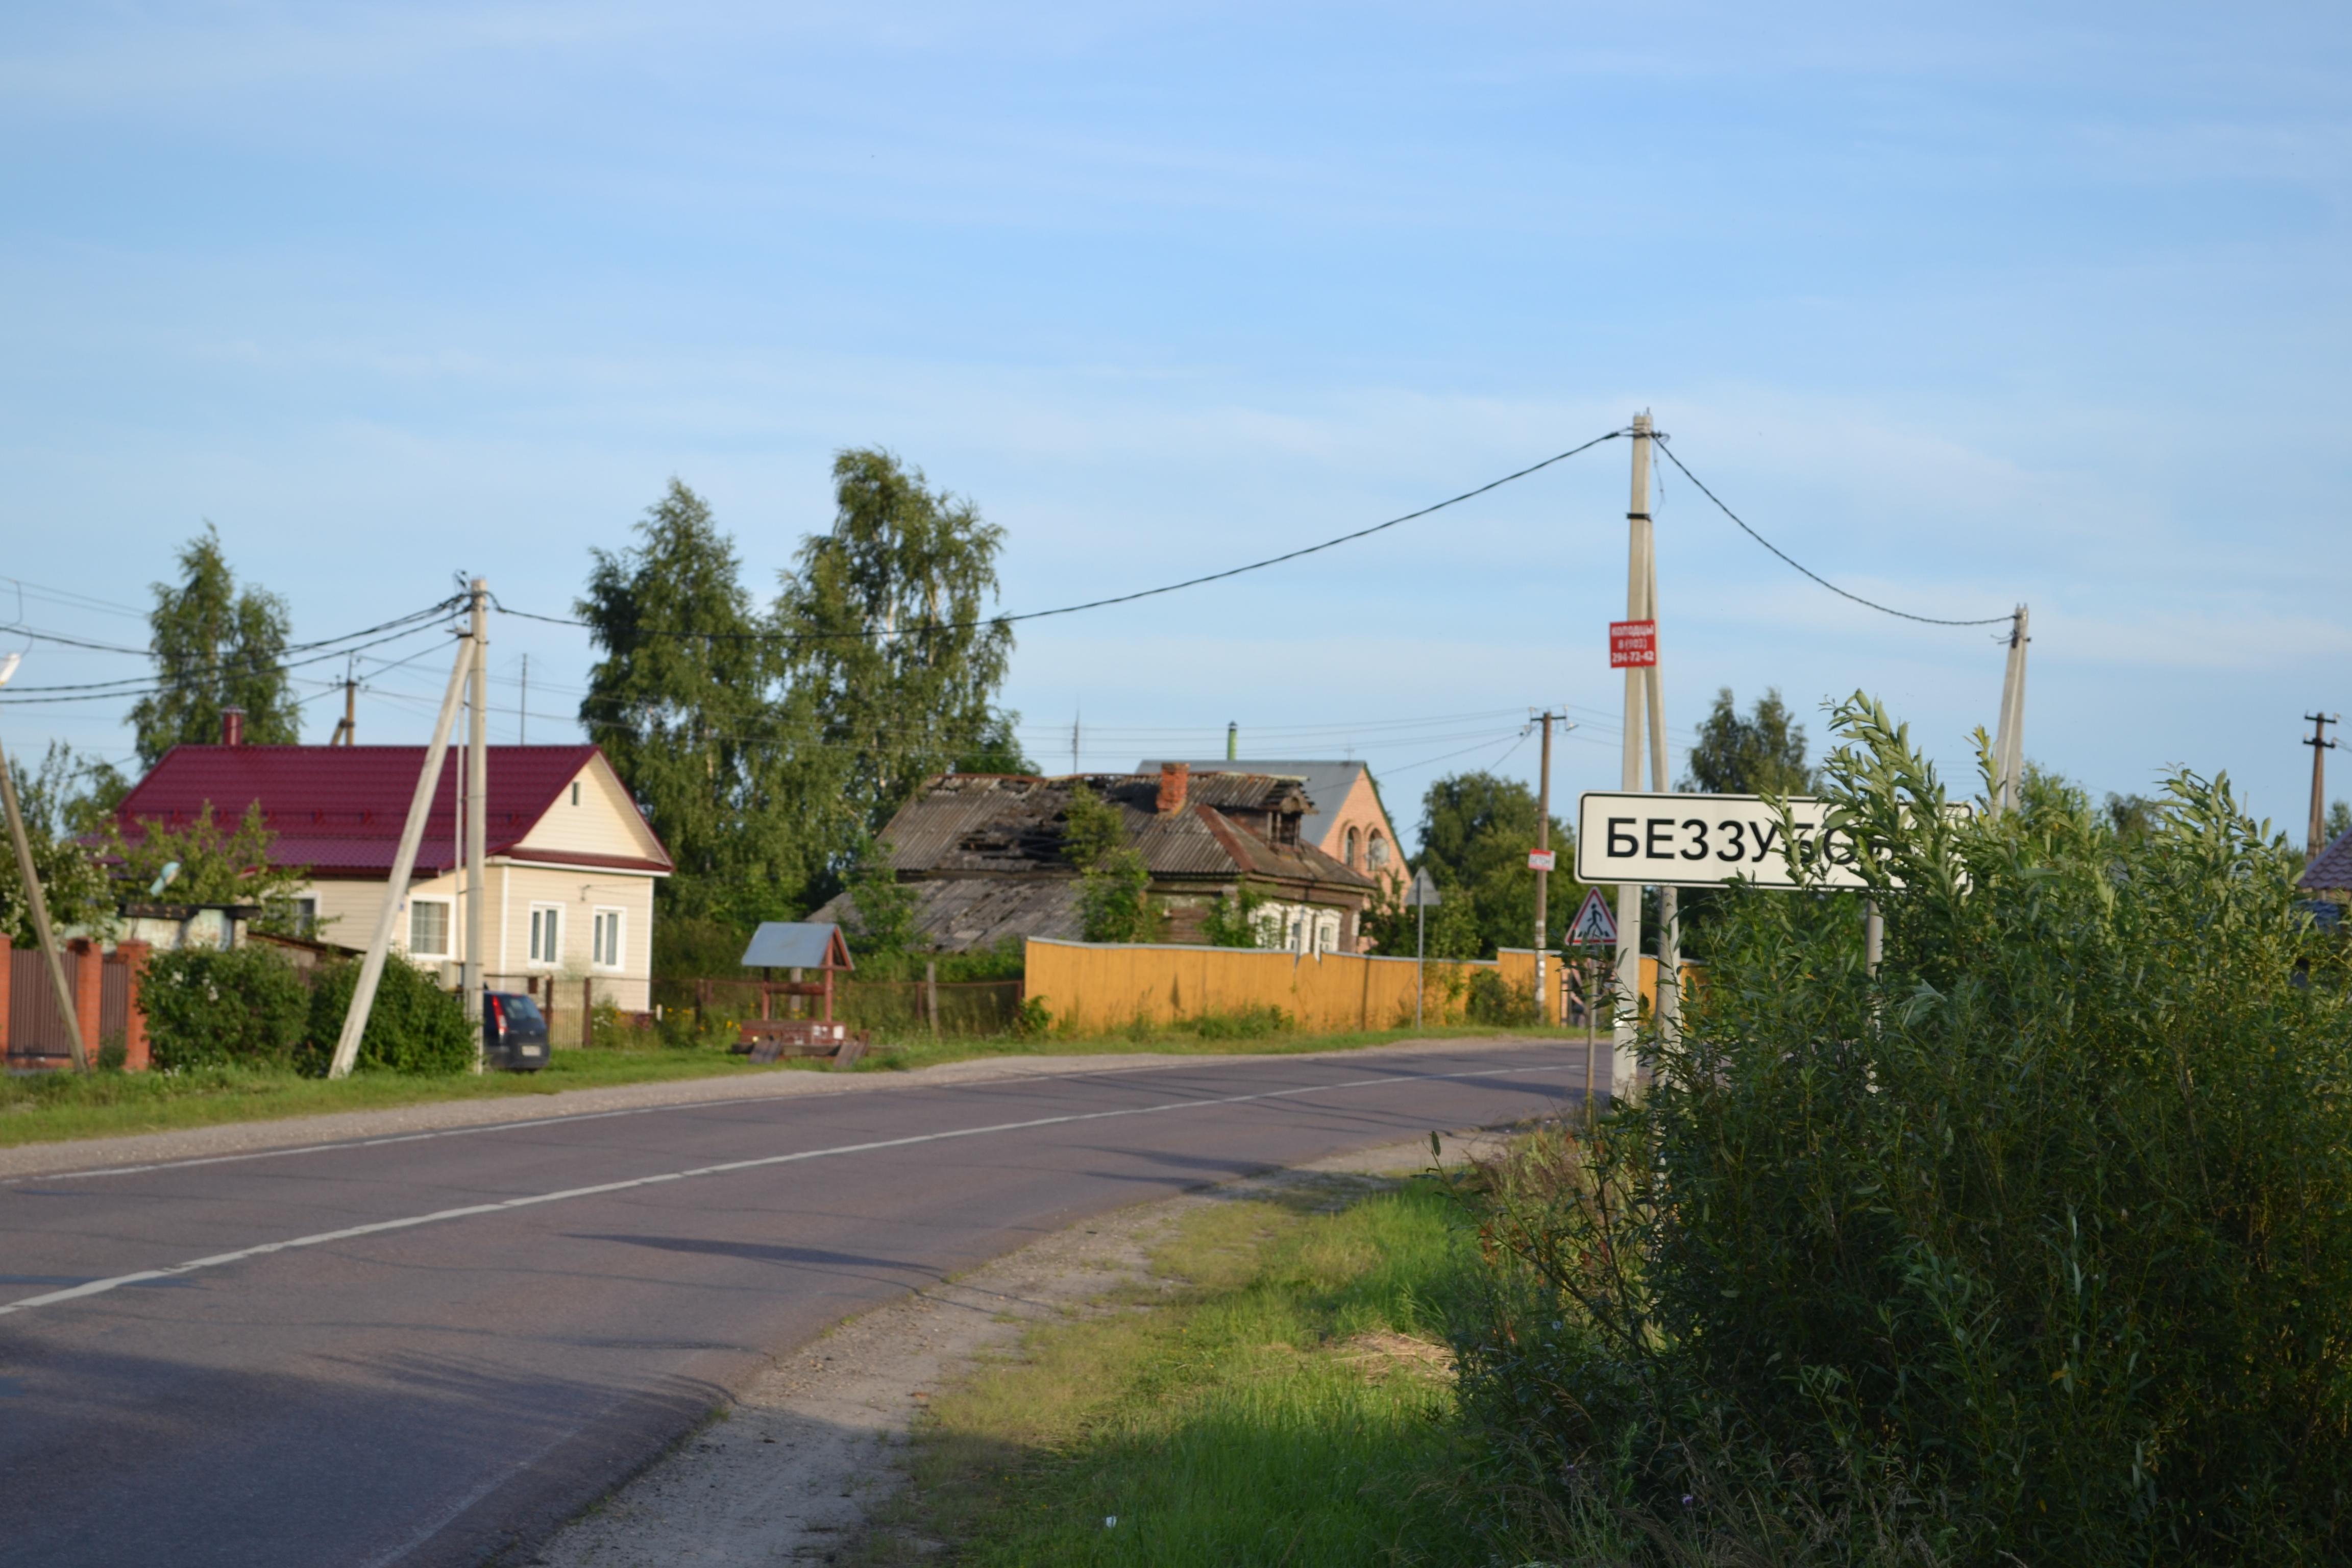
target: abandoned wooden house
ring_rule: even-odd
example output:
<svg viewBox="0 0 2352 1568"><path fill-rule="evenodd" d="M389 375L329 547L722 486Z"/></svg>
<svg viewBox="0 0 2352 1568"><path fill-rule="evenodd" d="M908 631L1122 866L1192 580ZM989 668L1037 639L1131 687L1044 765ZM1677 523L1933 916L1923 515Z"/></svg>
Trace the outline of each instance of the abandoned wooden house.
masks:
<svg viewBox="0 0 2352 1568"><path fill-rule="evenodd" d="M1192 773L1183 763L1171 763L1152 773L1066 776L950 774L931 779L893 818L883 836L897 879L915 891L914 921L919 942L937 951L967 951L1028 937L1081 940L1079 869L1065 853L1067 816L1073 791L1081 784L1120 811L1127 845L1141 856L1149 875L1149 893L1168 916L1158 941L1191 944L1205 942L1204 923L1220 900L1252 895L1261 946L1307 952L1360 951L1360 921L1374 895L1376 881L1302 839L1301 824L1314 808L1298 778L1238 773ZM844 893L808 918L858 925L853 893Z"/></svg>

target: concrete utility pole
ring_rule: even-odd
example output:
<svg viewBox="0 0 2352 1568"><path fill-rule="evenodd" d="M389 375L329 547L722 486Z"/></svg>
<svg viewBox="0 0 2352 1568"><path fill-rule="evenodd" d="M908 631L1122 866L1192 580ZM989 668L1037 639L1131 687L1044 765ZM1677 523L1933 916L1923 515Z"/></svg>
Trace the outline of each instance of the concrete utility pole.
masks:
<svg viewBox="0 0 2352 1568"><path fill-rule="evenodd" d="M2022 763L2021 731L2025 694L2027 651L2030 641L2028 607L2020 604L2013 612L1994 750L1995 777L1991 811L1995 815L2016 808L2021 803Z"/></svg>
<svg viewBox="0 0 2352 1568"><path fill-rule="evenodd" d="M486 579L476 577L470 583L470 701L464 857L466 868L466 935L464 977L464 1007L468 1020L478 1026L482 1016L485 967L488 657ZM481 1070L481 1037L478 1027L475 1030L476 1071Z"/></svg>
<svg viewBox="0 0 2352 1568"><path fill-rule="evenodd" d="M1539 855L1549 850L1549 809L1553 724L1565 721L1565 715L1547 710L1537 717L1541 728L1538 808L1535 847ZM1549 871L1539 864L1535 870L1535 903L1534 935L1536 993L1540 1018L1546 1003L1548 894Z"/></svg>
<svg viewBox="0 0 2352 1568"><path fill-rule="evenodd" d="M1642 886L1628 882L1618 886L1614 1019L1611 1086L1612 1097L1630 1097L1636 1082L1642 908ZM1649 493L1653 424L1647 412L1634 416L1629 512L1629 569L1626 617L1630 622L1646 619L1650 587L1649 553L1652 542ZM1641 791L1646 683L1643 668L1626 667L1621 787L1628 793Z"/></svg>
<svg viewBox="0 0 2352 1568"><path fill-rule="evenodd" d="M1662 1044L1672 1046L1679 1037L1679 945L1678 889L1670 886L1659 887L1660 926L1655 940L1658 976L1654 1015ZM1672 790L1663 702L1661 668L1655 658L1644 669L1649 746L1652 766L1652 789L1660 794ZM1654 529L1645 521L1646 616L1654 623L1659 616Z"/></svg>
<svg viewBox="0 0 2352 1568"><path fill-rule="evenodd" d="M2305 721L2315 724L2315 734L2302 742L2314 748L2312 783L2309 816L2308 855L2315 858L2326 847L2324 752L2340 745L2340 742L2325 738L2326 727L2331 723L2341 723L2341 714L2305 714Z"/></svg>
<svg viewBox="0 0 2352 1568"><path fill-rule="evenodd" d="M355 661L347 664L347 674L343 688L345 700L343 715L330 741L331 745L349 746L355 743Z"/></svg>
<svg viewBox="0 0 2352 1568"><path fill-rule="evenodd" d="M437 786L472 662L475 643L468 637L459 639L450 678L412 799L376 926L366 952L330 1067L330 1079L347 1078L353 1068L400 911L406 906L409 881L431 804Z"/></svg>
<svg viewBox="0 0 2352 1568"><path fill-rule="evenodd" d="M59 951L47 914L44 892L34 861L18 797L4 751L0 751L0 799L4 799L9 834L37 942L43 952L67 1032L74 1069L88 1073L91 1064L81 1032L75 995L66 978ZM0 686L12 679L20 658L12 653L0 659ZM96 962L94 952L84 961Z"/></svg>

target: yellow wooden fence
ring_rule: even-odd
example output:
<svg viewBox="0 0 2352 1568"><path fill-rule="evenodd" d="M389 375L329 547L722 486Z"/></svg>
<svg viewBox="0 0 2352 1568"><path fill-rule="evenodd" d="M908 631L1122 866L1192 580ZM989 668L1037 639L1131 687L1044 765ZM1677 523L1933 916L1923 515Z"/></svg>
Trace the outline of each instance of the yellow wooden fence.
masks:
<svg viewBox="0 0 2352 1568"><path fill-rule="evenodd" d="M1190 945L1087 943L1031 938L1025 947L1025 997L1042 1003L1057 1026L1083 1033L1106 1032L1137 1024L1156 1025L1278 1008L1299 1028L1312 1032L1410 1027L1414 1018L1416 963L1412 958L1331 953L1316 955ZM1496 973L1512 989L1524 993L1535 985L1534 951L1505 949L1495 961L1429 960L1423 1016L1429 1025L1465 1023L1470 975L1480 969ZM1549 1022L1559 1018L1560 958L1552 954L1542 1013ZM1642 984L1644 1001L1654 999L1655 960L1643 959Z"/></svg>

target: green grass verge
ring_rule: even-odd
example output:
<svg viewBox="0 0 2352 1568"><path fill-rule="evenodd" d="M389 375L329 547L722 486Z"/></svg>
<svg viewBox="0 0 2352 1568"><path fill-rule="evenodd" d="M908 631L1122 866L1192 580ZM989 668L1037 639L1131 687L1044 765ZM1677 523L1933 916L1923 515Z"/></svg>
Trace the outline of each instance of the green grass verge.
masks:
<svg viewBox="0 0 2352 1568"><path fill-rule="evenodd" d="M1318 1034L1271 1029L1234 1029L1224 1020L1212 1017L1202 1025L1126 1030L1107 1035L1065 1036L1055 1032L1036 1037L912 1037L879 1041L856 1068L862 1071L906 1070L970 1059L1013 1055L1094 1055L1132 1053L1220 1055L1239 1054L1289 1054L1378 1047L1416 1040L1508 1037L1583 1039L1581 1033L1562 1034L1552 1029L1475 1026L1432 1026L1422 1029L1370 1030Z"/></svg>
<svg viewBox="0 0 2352 1568"><path fill-rule="evenodd" d="M938 1400L915 1445L912 1486L865 1549L876 1567L924 1561L945 1542L961 1565L1285 1565L1288 1568L1339 1568L1476 1561L1451 1486L1467 1459L1442 1342L1445 1303L1477 1261L1444 1194L1418 1182L1328 1213L1328 1188L1277 1201L1237 1201L1197 1212L1152 1261L1169 1289L1135 1288L1111 1297L1107 1311L1032 1331L1018 1360L996 1363Z"/></svg>
<svg viewBox="0 0 2352 1568"><path fill-rule="evenodd" d="M563 1050L537 1074L494 1073L442 1078L362 1072L340 1082L303 1077L289 1070L225 1068L193 1069L176 1074L47 1072L0 1077L0 1146L165 1131L221 1123L397 1107L428 1102L542 1095L608 1085L790 1070L793 1066L755 1067L716 1047Z"/></svg>
<svg viewBox="0 0 2352 1568"><path fill-rule="evenodd" d="M537 1074L494 1073L442 1078L363 1072L333 1083L284 1070L219 1068L173 1073L48 1073L0 1075L0 1147L465 1100L539 1095L613 1085L785 1071L830 1070L825 1063L790 1063L759 1068L717 1046L650 1045L559 1050ZM1280 1034L1230 1038L1185 1030L1099 1037L917 1039L880 1043L857 1067L860 1071L900 1070L993 1056L1167 1052L1269 1054L1363 1047L1453 1035L1485 1037L1526 1031L1456 1029L1331 1035Z"/></svg>

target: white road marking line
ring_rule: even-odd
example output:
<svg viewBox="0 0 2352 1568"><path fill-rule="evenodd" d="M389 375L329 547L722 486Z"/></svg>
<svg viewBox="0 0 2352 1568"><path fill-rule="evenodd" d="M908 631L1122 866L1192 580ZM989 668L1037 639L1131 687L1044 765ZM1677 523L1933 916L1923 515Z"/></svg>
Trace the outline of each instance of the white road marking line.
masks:
<svg viewBox="0 0 2352 1568"><path fill-rule="evenodd" d="M722 1163L679 1171L446 1209L263 1244L158 1268L90 1281L74 1287L0 1304L0 1316L106 1293L131 1285L173 1278L268 1255L449 1221L697 1178L824 1158L1064 1124L1192 1110L1370 1087L1563 1072L1569 1069L1564 1066L1496 1068L1453 1073L1394 1075L1217 1098L1052 1116Z"/></svg>
<svg viewBox="0 0 2352 1568"><path fill-rule="evenodd" d="M0 1178L0 1187L84 1180L367 1148L445 1138L509 1131L625 1117L744 1105L763 1105L781 1100L801 1100L802 1096L781 1094L742 1094L618 1109L605 1111L552 1112L512 1121L299 1145L120 1166L29 1173ZM1066 1082L1188 1070L1204 1064L1185 1062L1073 1071L1016 1075L963 1082L907 1086L948 1089L1047 1082Z"/></svg>

